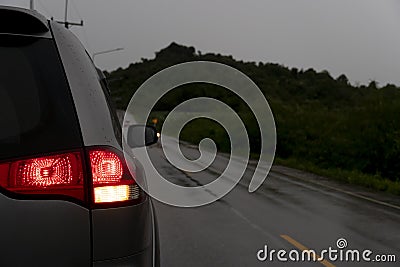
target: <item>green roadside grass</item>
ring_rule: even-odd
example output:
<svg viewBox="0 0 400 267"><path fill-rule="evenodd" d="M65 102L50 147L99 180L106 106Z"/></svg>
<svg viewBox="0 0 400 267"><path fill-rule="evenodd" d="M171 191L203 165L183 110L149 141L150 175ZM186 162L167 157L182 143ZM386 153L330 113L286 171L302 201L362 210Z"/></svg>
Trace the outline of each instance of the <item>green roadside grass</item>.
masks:
<svg viewBox="0 0 400 267"><path fill-rule="evenodd" d="M400 196L400 181L394 181L384 178L379 175L372 175L363 173L357 170L350 171L337 168L330 168L328 169L322 168L312 163L292 158L289 159L275 158L274 163L285 166L301 170L349 184L360 186L376 191L388 193ZM207 134L201 133L194 127L188 127L183 130L181 134L181 139L193 144L198 144L201 139L205 137L208 137L216 141L219 151L224 152L229 152L229 142L218 140L219 136L217 128L212 132L211 136ZM255 153L250 153L250 159L258 159L259 155Z"/></svg>
<svg viewBox="0 0 400 267"><path fill-rule="evenodd" d="M398 181L395 182L384 178L378 175L372 175L366 174L356 170L352 170L352 171L335 168L328 168L330 169L321 168L314 164L309 162L303 161L298 160L293 158L287 159L275 158L275 164L277 164L301 170L342 182L349 184L360 186L376 191L388 193L395 195L400 195L400 182Z"/></svg>
<svg viewBox="0 0 400 267"><path fill-rule="evenodd" d="M308 161L294 158L284 159L277 157L276 156L274 164L285 166L301 170L349 184L365 187L374 191L389 193L395 195L400 196L400 180L394 181L385 178L378 175L372 175L363 173L357 170L347 170L336 168L322 168ZM218 151L226 153L230 153L230 146L229 137L221 126L212 121L204 119L198 119L187 124L183 129L180 135L181 140L194 144L198 144L202 139L207 137L213 139L217 145ZM149 122L151 122L151 118L158 118L159 123L156 125L159 132L168 113L169 112L152 112ZM259 154L251 152L250 157L252 159L259 159Z"/></svg>

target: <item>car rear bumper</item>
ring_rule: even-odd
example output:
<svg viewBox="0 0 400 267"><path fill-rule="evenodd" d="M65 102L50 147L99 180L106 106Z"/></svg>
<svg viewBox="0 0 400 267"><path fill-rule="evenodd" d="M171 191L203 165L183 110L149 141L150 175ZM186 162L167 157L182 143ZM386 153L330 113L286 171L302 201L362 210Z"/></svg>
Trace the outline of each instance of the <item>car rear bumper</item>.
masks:
<svg viewBox="0 0 400 267"><path fill-rule="evenodd" d="M151 225L149 235L151 241L147 247L143 250L137 253L126 256L112 258L97 260L93 261L93 266L97 267L116 266L130 266L132 267L141 266L139 267L146 266L159 267L159 247L158 226L157 219L153 205L150 199L141 205L147 206L150 220L146 221ZM131 235L131 238L134 239L136 235ZM130 233L133 234L133 232Z"/></svg>
<svg viewBox="0 0 400 267"><path fill-rule="evenodd" d="M93 266L96 267L123 267L121 266L127 267L131 267L154 266L153 263L153 249L150 247L145 250L139 253L125 257L107 260L97 261L93 262Z"/></svg>

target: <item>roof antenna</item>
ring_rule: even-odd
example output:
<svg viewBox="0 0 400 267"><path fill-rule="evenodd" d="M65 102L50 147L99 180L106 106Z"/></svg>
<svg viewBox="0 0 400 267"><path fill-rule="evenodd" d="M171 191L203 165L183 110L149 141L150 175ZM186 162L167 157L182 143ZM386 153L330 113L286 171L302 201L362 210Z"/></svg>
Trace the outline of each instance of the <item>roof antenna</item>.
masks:
<svg viewBox="0 0 400 267"><path fill-rule="evenodd" d="M70 27L68 26L83 26L83 21L82 19L80 23L74 22L72 22L68 21L68 0L65 0L65 16L64 21L58 21L56 22L64 24L67 29ZM30 0L32 1L34 0Z"/></svg>

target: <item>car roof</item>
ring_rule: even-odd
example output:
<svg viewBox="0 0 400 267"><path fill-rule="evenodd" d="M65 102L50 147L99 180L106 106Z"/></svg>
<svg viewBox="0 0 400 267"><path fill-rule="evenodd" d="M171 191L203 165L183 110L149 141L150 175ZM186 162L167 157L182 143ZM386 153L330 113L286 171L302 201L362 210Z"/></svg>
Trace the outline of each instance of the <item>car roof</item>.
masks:
<svg viewBox="0 0 400 267"><path fill-rule="evenodd" d="M45 17L36 11L17 7L8 6L4 6L0 5L0 34L10 34L31 35L38 36L47 37L51 36L48 21Z"/></svg>

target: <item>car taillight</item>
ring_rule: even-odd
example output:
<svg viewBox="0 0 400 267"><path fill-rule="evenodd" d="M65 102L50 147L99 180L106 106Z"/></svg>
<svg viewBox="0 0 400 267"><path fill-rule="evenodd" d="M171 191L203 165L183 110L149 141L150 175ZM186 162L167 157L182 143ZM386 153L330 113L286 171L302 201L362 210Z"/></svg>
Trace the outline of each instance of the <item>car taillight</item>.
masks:
<svg viewBox="0 0 400 267"><path fill-rule="evenodd" d="M34 195L41 194L53 194L69 196L83 201L85 200L84 181L82 163L82 152L71 152L54 155L51 155L20 160L0 164L0 186L12 192L22 194L30 194Z"/></svg>
<svg viewBox="0 0 400 267"><path fill-rule="evenodd" d="M120 202L125 201L138 200L140 197L140 190L125 164L124 159L115 152L108 149L104 149L94 148L89 151L89 155L92 174L93 196L95 204Z"/></svg>
<svg viewBox="0 0 400 267"><path fill-rule="evenodd" d="M92 181L94 185L101 184L118 183L122 179L123 169L122 163L118 156L114 153L109 151L99 150L89 151L90 160L92 172Z"/></svg>
<svg viewBox="0 0 400 267"><path fill-rule="evenodd" d="M54 154L17 160L0 164L0 187L17 194L25 196L29 199L29 196L52 195L45 198L58 199L55 195L70 197L90 206L104 206L101 204L111 204L112 206L127 205L140 202L143 198L143 193L140 189L135 181L134 174L130 173L122 154L116 150L108 147L89 147L86 154L82 151L75 151L67 153ZM85 171L85 155L90 169L89 173ZM87 202L91 199L91 203Z"/></svg>

